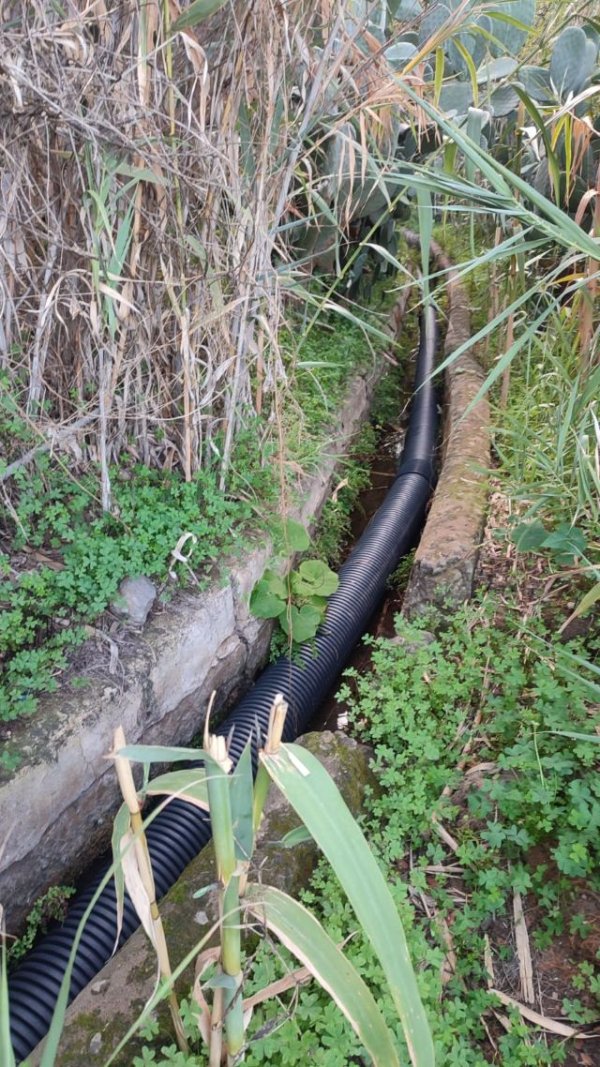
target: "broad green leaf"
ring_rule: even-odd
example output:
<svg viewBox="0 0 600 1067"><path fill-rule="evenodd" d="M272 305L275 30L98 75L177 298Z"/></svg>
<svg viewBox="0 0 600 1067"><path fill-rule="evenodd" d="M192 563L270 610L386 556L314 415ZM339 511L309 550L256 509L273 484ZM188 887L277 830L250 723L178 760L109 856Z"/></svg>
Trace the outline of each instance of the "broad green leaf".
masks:
<svg viewBox="0 0 600 1067"><path fill-rule="evenodd" d="M493 34L506 51L513 55L517 55L534 24L536 7L536 0L504 0L501 6L493 8L486 7L487 16L493 20Z"/></svg>
<svg viewBox="0 0 600 1067"><path fill-rule="evenodd" d="M157 795L168 794L184 800L204 810L209 809L205 767L200 767L184 770L172 771L152 779L149 783L147 790L148 795Z"/></svg>
<svg viewBox="0 0 600 1067"><path fill-rule="evenodd" d="M519 99L515 89L511 86L507 85L499 87L492 92L489 98L489 103L493 110L494 117L504 117L517 110Z"/></svg>
<svg viewBox="0 0 600 1067"><path fill-rule="evenodd" d="M294 552L306 551L310 545L310 537L304 525L292 519L286 519L283 525L283 536L287 548Z"/></svg>
<svg viewBox="0 0 600 1067"><path fill-rule="evenodd" d="M515 545L518 551L523 552L539 550L548 534L547 530L541 522L537 521L530 523L522 523L515 527L511 534L511 539Z"/></svg>
<svg viewBox="0 0 600 1067"><path fill-rule="evenodd" d="M306 560L301 563L297 571L291 574L292 590L300 596L310 596L314 595L326 597L331 595L339 588L339 579L336 573L331 570L322 560Z"/></svg>
<svg viewBox="0 0 600 1067"><path fill-rule="evenodd" d="M289 594L289 590L287 580L274 570L267 568L264 573L261 580L265 583L273 594L281 599L286 600Z"/></svg>
<svg viewBox="0 0 600 1067"><path fill-rule="evenodd" d="M518 79L520 83L529 96L538 102L547 103L554 101L554 94L551 85L549 72L547 68L536 66L523 66L519 72Z"/></svg>
<svg viewBox="0 0 600 1067"><path fill-rule="evenodd" d="M439 107L442 112L452 112L459 116L466 114L473 101L473 94L471 85L467 82L453 80L447 82L442 86L439 98Z"/></svg>
<svg viewBox="0 0 600 1067"><path fill-rule="evenodd" d="M382 966L403 1027L412 1062L419 1067L434 1067L434 1051L430 1029L421 1001L401 921L380 869L362 833L326 770L312 754L299 746L285 744L276 755L260 754L260 760L277 786L291 804L331 864L347 895L365 934L371 942Z"/></svg>
<svg viewBox="0 0 600 1067"><path fill-rule="evenodd" d="M420 21L419 26L419 46L424 46L427 41L435 35L439 33L449 20L451 14L449 9L444 3L436 3L432 8L428 10Z"/></svg>
<svg viewBox="0 0 600 1067"><path fill-rule="evenodd" d="M587 541L583 532L567 523L561 523L555 530L548 534L541 546L551 550L559 562L570 562L574 556L579 557L584 554L587 546Z"/></svg>
<svg viewBox="0 0 600 1067"><path fill-rule="evenodd" d="M273 592L268 581L261 579L254 587L250 599L249 605L251 613L258 618L270 619L278 617L285 608L286 604L286 599Z"/></svg>
<svg viewBox="0 0 600 1067"><path fill-rule="evenodd" d="M377 1067L399 1067L399 1058L390 1032L370 991L351 963L347 960L320 924L303 905L273 887L249 885L242 903L259 922L263 922L310 972L333 999L350 1023Z"/></svg>
<svg viewBox="0 0 600 1067"><path fill-rule="evenodd" d="M294 605L279 616L280 625L286 634L291 637L294 643L300 644L311 639L315 636L322 619L321 613L313 606L306 604L299 609Z"/></svg>
<svg viewBox="0 0 600 1067"><path fill-rule="evenodd" d="M307 603L314 607L318 610L321 617L323 617L327 607L328 597L314 594L307 597Z"/></svg>
<svg viewBox="0 0 600 1067"><path fill-rule="evenodd" d="M254 844L253 821L253 773L251 749L251 745L248 741L239 760L231 775L231 784L230 791L233 828L236 855L239 860L249 860L252 855Z"/></svg>
<svg viewBox="0 0 600 1067"><path fill-rule="evenodd" d="M501 56L488 59L482 63L477 72L477 83L482 84L491 81L499 80L507 77L514 73L518 65L517 60L509 56Z"/></svg>
<svg viewBox="0 0 600 1067"><path fill-rule="evenodd" d="M563 30L555 43L550 64L550 74L551 82L562 99L568 98L569 94L575 95L582 90L595 65L595 49L588 50L589 40L581 27L571 26Z"/></svg>
<svg viewBox="0 0 600 1067"><path fill-rule="evenodd" d="M406 41L399 41L387 48L385 52L385 58L395 70L401 70L417 51L417 47L413 43Z"/></svg>
<svg viewBox="0 0 600 1067"><path fill-rule="evenodd" d="M172 27L173 31L177 32L183 29L193 27L212 15L225 5L229 0L195 0L180 16L174 23Z"/></svg>
<svg viewBox="0 0 600 1067"><path fill-rule="evenodd" d="M418 18L422 13L423 9L421 0L389 0L388 6L395 19L408 21Z"/></svg>

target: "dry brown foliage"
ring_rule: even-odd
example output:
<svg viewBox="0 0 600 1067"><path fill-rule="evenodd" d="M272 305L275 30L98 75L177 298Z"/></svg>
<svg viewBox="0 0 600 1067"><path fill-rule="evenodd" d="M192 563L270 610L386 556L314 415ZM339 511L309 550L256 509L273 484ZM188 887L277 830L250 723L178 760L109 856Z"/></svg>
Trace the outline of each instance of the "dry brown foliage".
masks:
<svg viewBox="0 0 600 1067"><path fill-rule="evenodd" d="M173 32L181 10L177 0L69 0L61 7L40 0L4 2L0 27L0 368L40 446L59 437L80 463L98 462L102 473L103 505L110 508L110 464L124 454L146 464L181 468L186 477L218 455L224 484L236 433L249 413L265 408L275 385L286 381L277 341L283 308L280 265L293 261L293 240L284 224L311 210L310 190L323 185L318 169L324 143L333 130L357 129L337 165L346 174L366 173L366 155L377 144L384 159L393 144L400 91L371 39L367 56L346 32L342 0L232 2L197 27ZM329 127L317 125L325 114Z"/></svg>

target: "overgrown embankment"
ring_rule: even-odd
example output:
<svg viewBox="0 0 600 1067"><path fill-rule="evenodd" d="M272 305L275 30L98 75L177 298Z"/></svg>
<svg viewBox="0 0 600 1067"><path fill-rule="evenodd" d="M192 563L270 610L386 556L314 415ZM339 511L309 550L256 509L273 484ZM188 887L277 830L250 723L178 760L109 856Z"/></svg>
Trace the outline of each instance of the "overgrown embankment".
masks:
<svg viewBox="0 0 600 1067"><path fill-rule="evenodd" d="M5 722L34 713L40 694L55 691L72 652L86 640L103 640L115 618L104 613L118 598L118 587L124 577L143 575L153 580L164 602L180 584L203 585L221 556L239 552L256 531L275 533L279 514L294 501L305 474L316 468L335 431L337 413L352 375L368 371L385 346L384 335L371 341L359 327L322 314L319 324L300 343L290 334L282 336L282 350L287 352L291 385L290 400L277 421L257 416L250 417L233 453L226 492L221 486L218 463L196 472L188 482L178 469L154 470L124 456L112 470L113 508L104 512L98 494L97 471L43 451L4 481L5 510L0 521L2 560L0 635L0 720ZM28 430L8 391L3 393L0 411L0 436L9 448L24 453L35 438ZM370 322L382 330L386 312L370 311ZM78 685L76 659L71 684ZM4 755L7 770L13 757ZM79 672L85 676L85 658Z"/></svg>

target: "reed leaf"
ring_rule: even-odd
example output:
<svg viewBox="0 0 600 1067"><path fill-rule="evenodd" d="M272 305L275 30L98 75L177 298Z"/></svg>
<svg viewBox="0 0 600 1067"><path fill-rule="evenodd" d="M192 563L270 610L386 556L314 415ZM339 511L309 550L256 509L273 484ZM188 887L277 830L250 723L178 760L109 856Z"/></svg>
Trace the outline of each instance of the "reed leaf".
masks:
<svg viewBox="0 0 600 1067"><path fill-rule="evenodd" d="M327 772L311 753L296 745L285 745L274 755L260 754L260 760L276 785L290 803L331 864L356 914L365 935L371 942L384 971L393 1001L398 1011L413 1064L419 1067L434 1067L434 1054L431 1033L421 1001L401 921L380 869L361 831Z"/></svg>
<svg viewBox="0 0 600 1067"><path fill-rule="evenodd" d="M357 972L319 923L304 906L279 890L272 887L252 885L247 888L243 901L244 909L275 934L282 943L307 969L333 999L349 1022L377 1067L400 1067L398 1053L388 1029L371 992Z"/></svg>

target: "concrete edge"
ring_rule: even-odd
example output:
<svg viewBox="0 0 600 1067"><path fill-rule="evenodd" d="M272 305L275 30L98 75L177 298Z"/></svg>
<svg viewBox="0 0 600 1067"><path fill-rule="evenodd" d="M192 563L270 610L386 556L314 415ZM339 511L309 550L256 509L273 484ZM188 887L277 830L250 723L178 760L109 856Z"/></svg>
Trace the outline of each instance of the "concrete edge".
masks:
<svg viewBox="0 0 600 1067"><path fill-rule="evenodd" d="M468 351L451 363L445 371L445 409L441 471L423 533L415 557L404 598L403 613L413 616L431 607L447 610L460 604L472 596L479 549L485 523L490 465L490 407L486 396L470 409L485 379L485 374L475 355ZM431 251L437 270L447 271L448 319L443 352L446 358L471 337L470 298L450 261L438 244L432 241ZM404 235L410 245L419 247L419 236L404 230Z"/></svg>

